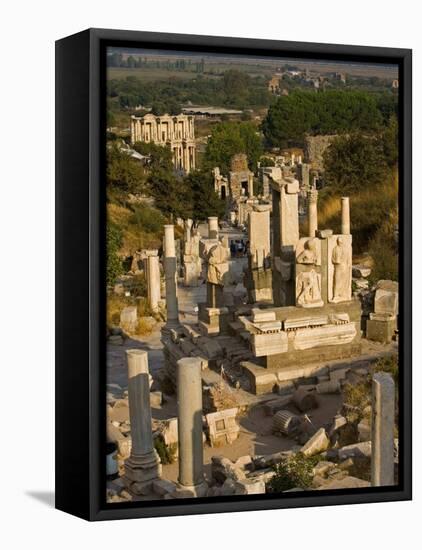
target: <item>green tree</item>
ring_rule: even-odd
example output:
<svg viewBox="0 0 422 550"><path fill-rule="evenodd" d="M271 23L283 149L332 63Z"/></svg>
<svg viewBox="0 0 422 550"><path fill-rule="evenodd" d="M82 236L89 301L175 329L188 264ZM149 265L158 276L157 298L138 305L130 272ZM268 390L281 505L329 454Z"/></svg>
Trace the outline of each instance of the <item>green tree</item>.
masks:
<svg viewBox="0 0 422 550"><path fill-rule="evenodd" d="M325 181L333 191L343 193L353 193L382 182L388 174L388 168L381 140L358 133L336 138L324 154Z"/></svg>
<svg viewBox="0 0 422 550"><path fill-rule="evenodd" d="M146 175L142 166L138 160L132 158L126 151L121 149L118 143L113 142L107 146L107 169L106 173L107 181L107 185L117 190L129 193L140 193L146 189Z"/></svg>
<svg viewBox="0 0 422 550"><path fill-rule="evenodd" d="M139 141L133 145L133 149L145 156L150 156L150 161L149 170L151 171L155 169L162 169L172 174L174 170L173 166L171 149L167 146L163 146L155 144L151 142L143 142Z"/></svg>
<svg viewBox="0 0 422 550"><path fill-rule="evenodd" d="M223 76L223 87L226 97L226 102L231 105L242 107L246 104L250 82L250 78L248 74L242 71L234 70L227 70Z"/></svg>
<svg viewBox="0 0 422 550"><path fill-rule="evenodd" d="M152 104L151 112L156 116L161 116L165 114L166 114L166 105L162 102L156 102Z"/></svg>
<svg viewBox="0 0 422 550"><path fill-rule="evenodd" d="M110 222L107 223L106 238L107 259L106 270L106 281L108 285L112 285L118 276L123 272L122 263L118 255L118 252L122 243L122 235L120 229Z"/></svg>
<svg viewBox="0 0 422 550"><path fill-rule="evenodd" d="M214 126L206 146L204 167L210 168L219 166L223 174L229 174L231 157L238 153L246 153L250 167L254 170L263 150L260 136L257 133L256 127L252 123L248 122L239 123L235 122L223 122Z"/></svg>
<svg viewBox="0 0 422 550"><path fill-rule="evenodd" d="M302 143L306 134L316 135L320 133L324 135L357 131L373 132L379 131L383 120L375 98L372 94L360 91L333 90L320 93L305 91L295 91L288 95L279 97L269 108L267 115L262 124L262 129L268 143L273 146L280 147Z"/></svg>
<svg viewBox="0 0 422 550"><path fill-rule="evenodd" d="M209 171L194 171L185 177L185 184L190 195L191 205L191 217L197 222L204 221L210 216L215 216L222 218L225 213L225 202L219 198L214 189L214 184L212 176ZM186 214L182 217L188 217Z"/></svg>
<svg viewBox="0 0 422 550"><path fill-rule="evenodd" d="M398 161L398 150L399 146L398 139L398 124L397 117L393 114L390 118L388 125L385 129L382 135L382 143L385 157L386 161L389 166L395 166Z"/></svg>

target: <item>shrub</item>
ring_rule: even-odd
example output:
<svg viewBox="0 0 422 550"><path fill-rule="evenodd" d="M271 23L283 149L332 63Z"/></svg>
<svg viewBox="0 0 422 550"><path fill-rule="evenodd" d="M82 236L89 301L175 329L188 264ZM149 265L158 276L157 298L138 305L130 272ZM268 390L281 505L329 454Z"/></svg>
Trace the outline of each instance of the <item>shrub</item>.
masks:
<svg viewBox="0 0 422 550"><path fill-rule="evenodd" d="M175 443L168 445L166 445L164 441L161 437L154 438L154 446L161 460L161 463L165 465L168 464L172 464L175 460L177 452L177 444Z"/></svg>
<svg viewBox="0 0 422 550"><path fill-rule="evenodd" d="M398 355L394 355L387 357L379 358L376 362L373 368L371 369L373 373L380 372L385 372L391 374L396 384L398 384L399 380L399 372Z"/></svg>
<svg viewBox="0 0 422 550"><path fill-rule="evenodd" d="M114 284L115 280L122 272L122 264L118 254L119 249L121 245L122 237L121 231L115 226L109 223L107 226L106 240L107 254L106 277L106 281L108 285Z"/></svg>
<svg viewBox="0 0 422 550"><path fill-rule="evenodd" d="M302 453L297 453L296 455L284 459L279 463L273 467L275 474L268 483L267 487L270 492L279 493L296 487L305 488L311 485L313 478L313 468L320 459L317 457L306 458Z"/></svg>

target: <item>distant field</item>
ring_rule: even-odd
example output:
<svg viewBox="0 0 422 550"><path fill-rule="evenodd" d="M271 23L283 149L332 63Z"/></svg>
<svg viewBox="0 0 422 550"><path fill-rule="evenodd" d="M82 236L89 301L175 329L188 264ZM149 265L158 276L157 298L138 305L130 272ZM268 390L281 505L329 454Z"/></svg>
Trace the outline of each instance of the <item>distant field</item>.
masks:
<svg viewBox="0 0 422 550"><path fill-rule="evenodd" d="M398 77L398 71L397 67L384 65L373 65L321 62L298 60L289 60L288 62L295 65L300 69L308 69L322 74L330 72L344 72L350 75L356 76L369 77L374 76L387 79L394 79ZM218 74L215 76L209 73L222 73L230 69L240 70L246 72L252 76L262 76L269 77L276 69L276 67L286 62L287 60L267 60L257 61L248 59L242 62L237 57L231 60L205 57L205 72L204 77L209 78L219 78ZM120 79L129 76L135 76L147 81L161 80L171 78L182 79L187 80L196 78L198 74L193 72L185 71L169 70L161 68L115 68L113 67L108 69L108 78L113 78Z"/></svg>
<svg viewBox="0 0 422 550"><path fill-rule="evenodd" d="M187 80L193 79L198 77L198 74L193 72L150 68L127 68L109 67L107 77L109 79L123 79L129 76L133 76L146 81L167 80L165 79L173 78ZM207 75L207 77L214 77Z"/></svg>

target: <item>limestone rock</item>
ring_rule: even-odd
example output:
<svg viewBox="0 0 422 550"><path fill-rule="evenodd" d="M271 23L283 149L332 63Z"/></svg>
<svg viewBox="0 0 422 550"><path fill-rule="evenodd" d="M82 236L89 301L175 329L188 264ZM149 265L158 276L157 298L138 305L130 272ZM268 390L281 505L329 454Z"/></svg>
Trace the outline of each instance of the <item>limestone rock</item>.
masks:
<svg viewBox="0 0 422 550"><path fill-rule="evenodd" d="M347 424L347 420L344 416L340 415L336 415L333 420L333 422L329 430L329 434L330 438L341 428Z"/></svg>
<svg viewBox="0 0 422 550"><path fill-rule="evenodd" d="M137 322L137 310L136 306L127 306L121 311L120 318L120 325L122 329L128 332L134 332L136 328Z"/></svg>
<svg viewBox="0 0 422 550"><path fill-rule="evenodd" d="M311 386L309 390L305 387L300 387L294 392L292 397L292 401L297 408L302 412L306 412L317 407L317 403L315 395L312 391L313 387Z"/></svg>
<svg viewBox="0 0 422 550"><path fill-rule="evenodd" d="M154 392L150 392L150 405L152 408L156 408L161 406L162 402L162 392L160 391L152 391Z"/></svg>
<svg viewBox="0 0 422 550"><path fill-rule="evenodd" d="M259 481L246 479L241 481L237 481L235 485L236 489L235 493L239 495L252 494L265 494L265 484L262 480L257 480Z"/></svg>
<svg viewBox="0 0 422 550"><path fill-rule="evenodd" d="M316 389L317 393L320 394L329 394L340 393L341 389L340 384L338 380L329 380L331 381L318 383Z"/></svg>
<svg viewBox="0 0 422 550"><path fill-rule="evenodd" d="M306 457L310 457L320 453L328 449L329 443L329 439L324 428L320 428L308 441L302 448L301 451Z"/></svg>
<svg viewBox="0 0 422 550"><path fill-rule="evenodd" d="M157 494L157 495L164 496L167 494L170 494L177 490L177 485L173 482L168 480L162 479L157 479L152 482L152 486L153 492Z"/></svg>
<svg viewBox="0 0 422 550"><path fill-rule="evenodd" d="M363 418L359 423L357 428L358 430L358 434L359 442L371 441L371 426L370 419L368 418Z"/></svg>
<svg viewBox="0 0 422 550"><path fill-rule="evenodd" d="M370 486L370 482L351 476L347 476L342 479L338 479L330 480L320 486L317 490L347 489L352 488L361 488Z"/></svg>
<svg viewBox="0 0 422 550"><path fill-rule="evenodd" d="M300 417L286 410L280 410L274 415L273 420L272 426L275 433L279 432L288 436L292 435L298 431L300 427L301 421Z"/></svg>
<svg viewBox="0 0 422 550"><path fill-rule="evenodd" d="M336 467L335 463L328 461L319 461L313 469L314 476L323 476L330 470Z"/></svg>
<svg viewBox="0 0 422 550"><path fill-rule="evenodd" d="M353 265L352 268L352 276L355 278L359 279L364 278L364 279L369 277L371 273L371 268L364 265Z"/></svg>
<svg viewBox="0 0 422 550"><path fill-rule="evenodd" d="M213 479L218 483L223 484L228 477L236 481L242 480L246 478L246 475L242 468L235 466L232 461L227 458L220 456L213 456L211 459L211 474Z"/></svg>
<svg viewBox="0 0 422 550"><path fill-rule="evenodd" d="M338 449L338 456L340 460L344 460L348 458L360 457L364 457L368 458L371 457L371 442L369 441L353 444Z"/></svg>

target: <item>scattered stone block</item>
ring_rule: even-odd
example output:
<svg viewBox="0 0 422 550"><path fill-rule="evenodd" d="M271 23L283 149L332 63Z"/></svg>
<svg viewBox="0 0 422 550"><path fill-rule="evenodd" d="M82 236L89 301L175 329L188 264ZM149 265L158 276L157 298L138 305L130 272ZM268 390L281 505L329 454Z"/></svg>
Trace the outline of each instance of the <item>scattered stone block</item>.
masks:
<svg viewBox="0 0 422 550"><path fill-rule="evenodd" d="M202 336L196 340L195 344L198 346L201 351L206 354L207 358L212 359L218 358L223 356L223 351L221 347L216 340L208 337Z"/></svg>
<svg viewBox="0 0 422 550"><path fill-rule="evenodd" d="M370 483L364 480L351 476L347 476L342 479L336 479L330 480L326 482L317 489L318 490L346 489L354 488L358 488L369 487Z"/></svg>
<svg viewBox="0 0 422 550"><path fill-rule="evenodd" d="M317 401L315 395L312 390L313 390L313 386L310 386L308 390L307 387L302 386L296 390L293 394L292 399L293 404L302 412L306 412L317 407L318 406Z"/></svg>
<svg viewBox="0 0 422 550"><path fill-rule="evenodd" d="M254 480L246 479L241 481L237 481L235 485L236 489L235 490L235 494L241 495L250 494L265 494L265 483L261 480Z"/></svg>
<svg viewBox="0 0 422 550"><path fill-rule="evenodd" d="M229 478L227 478L224 482L221 488L220 493L222 496L227 496L235 494L236 490L236 483L233 479Z"/></svg>
<svg viewBox="0 0 422 550"><path fill-rule="evenodd" d="M371 441L362 442L349 445L338 449L338 456L340 460L344 460L348 458L362 457L369 458L371 457Z"/></svg>
<svg viewBox="0 0 422 550"><path fill-rule="evenodd" d="M335 464L333 462L327 461L319 461L313 469L314 476L323 476L330 470L334 468L335 468Z"/></svg>
<svg viewBox="0 0 422 550"><path fill-rule="evenodd" d="M347 420L344 416L340 415L336 415L333 420L333 422L329 430L329 436L330 438L341 428L347 424Z"/></svg>
<svg viewBox="0 0 422 550"><path fill-rule="evenodd" d="M369 277L371 273L371 268L364 265L358 265L360 264L356 265L352 265L352 276L355 278L359 279L363 278L365 279Z"/></svg>
<svg viewBox="0 0 422 550"><path fill-rule="evenodd" d="M324 428L320 428L308 441L302 448L301 451L306 457L310 457L320 453L328 449L329 443L329 439Z"/></svg>
<svg viewBox="0 0 422 550"><path fill-rule="evenodd" d="M124 439L125 437L122 433L118 428L114 426L112 422L107 422L106 431L107 437L107 441L117 443L120 439Z"/></svg>
<svg viewBox="0 0 422 550"><path fill-rule="evenodd" d="M285 409L287 405L291 402L291 396L288 395L277 399L273 400L267 402L262 406L266 416L273 416L279 411Z"/></svg>
<svg viewBox="0 0 422 550"><path fill-rule="evenodd" d="M344 369L339 369L331 371L330 374L330 380L334 382L340 382L346 379L347 375L347 374L350 369L346 368L342 368Z"/></svg>
<svg viewBox="0 0 422 550"><path fill-rule="evenodd" d="M383 314L383 318L381 318L381 314L370 314L370 319L366 323L366 335L367 339L375 341L382 343L390 343L393 339L397 325L396 317L389 314Z"/></svg>
<svg viewBox="0 0 422 550"><path fill-rule="evenodd" d="M273 420L273 431L276 433L281 433L288 436L292 436L299 431L301 425L301 421L300 417L286 410L280 410L274 415Z"/></svg>
<svg viewBox="0 0 422 550"><path fill-rule="evenodd" d="M246 478L246 475L243 469L234 465L232 461L227 458L220 456L213 456L211 459L211 474L213 479L218 483L223 484L226 479L230 478L236 481L242 480Z"/></svg>
<svg viewBox="0 0 422 550"><path fill-rule="evenodd" d="M253 458L253 464L255 469L261 469L271 467L277 464L283 460L292 456L296 453L293 449L289 450L271 454L269 455L258 456ZM300 448L297 449L300 450Z"/></svg>
<svg viewBox="0 0 422 550"><path fill-rule="evenodd" d="M377 289L375 293L374 302L374 309L375 313L388 313L395 316L398 315L398 299L399 301L398 292L398 283L391 281L383 280L378 282Z"/></svg>
<svg viewBox="0 0 422 550"><path fill-rule="evenodd" d="M111 422L118 422L119 424L129 420L129 409L127 400L120 399L116 400L109 414L109 418Z"/></svg>
<svg viewBox="0 0 422 550"><path fill-rule="evenodd" d="M237 459L234 465L235 467L246 468L252 468L253 466L253 460L251 456L249 455L244 455L246 456L242 456Z"/></svg>
<svg viewBox="0 0 422 550"><path fill-rule="evenodd" d="M371 441L371 426L370 419L368 418L364 418L359 423L357 428L358 430L358 436L359 442Z"/></svg>
<svg viewBox="0 0 422 550"><path fill-rule="evenodd" d="M122 329L128 332L134 332L136 329L138 317L137 319L137 310L136 306L127 306L121 311L120 318L120 325Z"/></svg>
<svg viewBox="0 0 422 550"><path fill-rule="evenodd" d="M205 415L208 426L210 443L212 447L232 443L239 437L240 428L236 420L236 416L238 412L238 408L232 408Z"/></svg>
<svg viewBox="0 0 422 550"><path fill-rule="evenodd" d="M252 308L252 322L261 322L276 321L276 315L275 311L269 310L264 310L257 308Z"/></svg>
<svg viewBox="0 0 422 550"><path fill-rule="evenodd" d="M124 459L125 459L129 458L131 450L132 445L132 441L130 437L125 436L123 439L119 439L117 442L118 450L120 456Z"/></svg>
<svg viewBox="0 0 422 550"><path fill-rule="evenodd" d="M317 384L316 389L317 393L320 394L331 394L340 393L341 389L340 383L336 380L329 380L331 381L323 382Z"/></svg>
<svg viewBox="0 0 422 550"><path fill-rule="evenodd" d="M344 460L338 464L338 468L342 470L347 470L353 467L354 466L354 462L352 458L347 458L349 459Z"/></svg>
<svg viewBox="0 0 422 550"><path fill-rule="evenodd" d="M175 418L171 418L164 421L161 428L161 434L163 438L166 445L168 446L174 444L178 444L178 419L176 416Z"/></svg>
<svg viewBox="0 0 422 550"><path fill-rule="evenodd" d="M116 345L123 345L123 337L120 335L110 335L108 338L108 342L111 344Z"/></svg>
<svg viewBox="0 0 422 550"><path fill-rule="evenodd" d="M154 392L150 392L150 405L152 408L156 408L161 406L162 402L162 392L160 391L152 391Z"/></svg>
<svg viewBox="0 0 422 550"><path fill-rule="evenodd" d="M153 492L160 496L165 496L166 494L170 494L177 490L177 485L173 482L169 480L163 479L155 479L157 480L153 480L152 485Z"/></svg>

